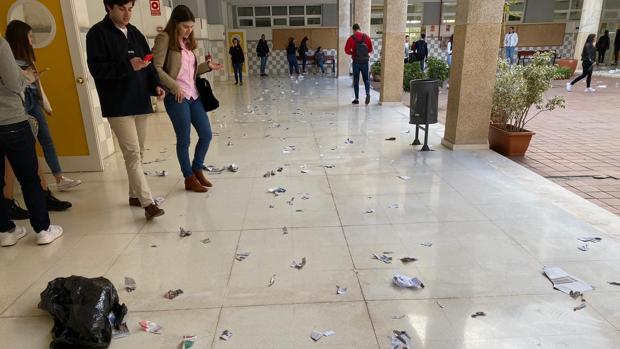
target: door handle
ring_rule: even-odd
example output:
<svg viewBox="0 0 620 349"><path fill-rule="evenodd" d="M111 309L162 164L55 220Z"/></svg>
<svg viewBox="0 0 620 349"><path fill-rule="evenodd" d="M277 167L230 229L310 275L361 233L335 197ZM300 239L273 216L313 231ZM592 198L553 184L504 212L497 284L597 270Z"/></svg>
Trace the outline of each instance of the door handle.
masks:
<svg viewBox="0 0 620 349"><path fill-rule="evenodd" d="M78 84L82 84L82 85L85 83L85 79L81 77L78 77L76 80L76 81Z"/></svg>

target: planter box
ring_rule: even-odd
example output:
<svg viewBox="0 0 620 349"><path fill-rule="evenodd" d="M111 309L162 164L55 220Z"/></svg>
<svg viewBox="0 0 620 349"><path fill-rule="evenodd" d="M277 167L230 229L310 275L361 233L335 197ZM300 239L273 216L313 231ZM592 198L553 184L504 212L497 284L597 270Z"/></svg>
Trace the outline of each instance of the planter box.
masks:
<svg viewBox="0 0 620 349"><path fill-rule="evenodd" d="M490 148L505 156L523 156L526 152L529 146L532 136L536 133L524 129L523 132L510 132L499 128L491 123L489 130L489 142Z"/></svg>
<svg viewBox="0 0 620 349"><path fill-rule="evenodd" d="M571 71L571 76L574 74L578 65L578 60L574 59L558 59L557 58L556 63L559 67L566 67L570 69Z"/></svg>
<svg viewBox="0 0 620 349"><path fill-rule="evenodd" d="M381 80L381 75L372 73L371 72L372 80L376 82L380 82Z"/></svg>

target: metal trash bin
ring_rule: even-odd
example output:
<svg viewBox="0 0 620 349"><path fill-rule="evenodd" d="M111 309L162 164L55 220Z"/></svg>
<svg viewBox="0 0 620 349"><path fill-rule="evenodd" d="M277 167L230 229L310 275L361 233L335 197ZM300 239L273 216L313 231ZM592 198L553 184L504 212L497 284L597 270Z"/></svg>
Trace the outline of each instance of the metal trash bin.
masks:
<svg viewBox="0 0 620 349"><path fill-rule="evenodd" d="M438 123L438 105L439 81L430 79L420 79L410 81L410 124L415 124L416 128L415 139L412 145L421 145L418 137L420 128L425 131L425 140L421 151L429 151L428 142L428 125Z"/></svg>

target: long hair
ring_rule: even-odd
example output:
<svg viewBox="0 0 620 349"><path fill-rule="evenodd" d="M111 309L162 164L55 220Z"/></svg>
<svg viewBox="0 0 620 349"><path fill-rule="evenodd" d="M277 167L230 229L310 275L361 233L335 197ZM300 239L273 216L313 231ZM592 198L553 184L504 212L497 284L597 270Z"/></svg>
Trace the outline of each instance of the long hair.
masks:
<svg viewBox="0 0 620 349"><path fill-rule="evenodd" d="M28 35L32 30L31 26L24 22L17 20L12 20L7 26L5 37L10 46L16 60L23 60L31 66L36 60L33 47L30 45Z"/></svg>
<svg viewBox="0 0 620 349"><path fill-rule="evenodd" d="M596 34L589 34L587 38L586 43L591 43L593 44L595 40Z"/></svg>
<svg viewBox="0 0 620 349"><path fill-rule="evenodd" d="M307 46L307 41L310 39L307 36L303 38L300 44L300 46Z"/></svg>
<svg viewBox="0 0 620 349"><path fill-rule="evenodd" d="M195 22L195 17L191 11L187 6L183 5L177 5L173 10L169 20L164 30L169 36L169 49L171 50L180 51L181 49L178 38L178 32L177 28L179 23L191 21L191 22ZM197 44L195 38L193 30L188 38L186 44L187 49L192 51L197 48Z"/></svg>

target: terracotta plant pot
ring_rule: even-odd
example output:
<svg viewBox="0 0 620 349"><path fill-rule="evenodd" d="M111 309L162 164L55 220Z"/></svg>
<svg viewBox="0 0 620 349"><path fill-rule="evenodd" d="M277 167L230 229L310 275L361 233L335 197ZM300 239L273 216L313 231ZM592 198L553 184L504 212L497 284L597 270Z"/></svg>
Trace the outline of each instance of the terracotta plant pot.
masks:
<svg viewBox="0 0 620 349"><path fill-rule="evenodd" d="M505 156L523 156L526 152L529 146L532 136L536 133L524 129L522 132L512 132L504 130L492 124L491 123L489 130L489 144L491 149Z"/></svg>
<svg viewBox="0 0 620 349"><path fill-rule="evenodd" d="M571 72L571 76L574 74L578 65L578 60L574 59L556 59L556 64L560 67L565 67L569 68Z"/></svg>
<svg viewBox="0 0 620 349"><path fill-rule="evenodd" d="M371 73L372 77L372 80L376 82L380 82L381 80L381 75L377 74Z"/></svg>

